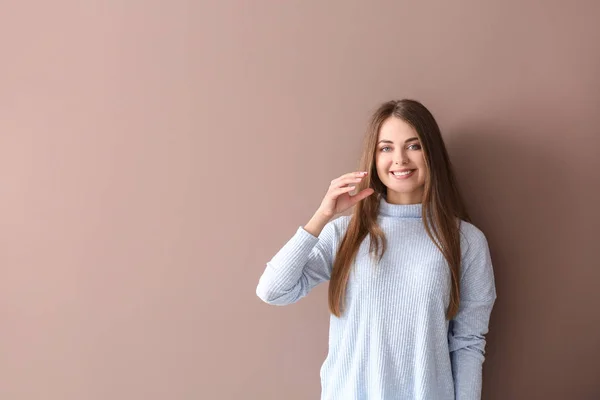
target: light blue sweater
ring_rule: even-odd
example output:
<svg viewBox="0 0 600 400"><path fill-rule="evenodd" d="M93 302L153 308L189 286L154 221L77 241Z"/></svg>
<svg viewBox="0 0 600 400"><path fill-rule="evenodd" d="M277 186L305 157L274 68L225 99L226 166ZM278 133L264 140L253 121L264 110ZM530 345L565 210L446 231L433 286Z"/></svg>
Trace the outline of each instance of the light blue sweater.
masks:
<svg viewBox="0 0 600 400"><path fill-rule="evenodd" d="M348 283L345 310L340 318L330 315L329 351L320 371L323 400L479 400L481 395L485 342L489 319L496 296L493 270L486 238L480 230L470 223L461 221L461 299L459 313L451 322L445 319L451 286L450 271L441 253L425 232L421 216L422 204L402 205L389 204L382 196L378 221L388 240L388 248L378 266L368 254L369 236L362 243ZM328 222L317 239L301 227L267 264L256 289L257 295L268 304L283 305L295 302L307 294L314 286L329 279L333 261L351 217L343 216Z"/></svg>

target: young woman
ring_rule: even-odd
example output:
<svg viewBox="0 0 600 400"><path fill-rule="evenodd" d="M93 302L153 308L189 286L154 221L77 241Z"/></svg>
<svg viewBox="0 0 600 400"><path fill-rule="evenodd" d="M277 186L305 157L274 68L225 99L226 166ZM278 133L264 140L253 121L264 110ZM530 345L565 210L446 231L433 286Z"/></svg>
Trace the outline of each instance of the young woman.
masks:
<svg viewBox="0 0 600 400"><path fill-rule="evenodd" d="M294 235L267 264L256 289L257 295L268 304L284 305L296 302L320 282L329 281L329 307L330 311L329 352L321 368L321 399L360 400L476 400L481 398L482 372L489 318L496 298L493 270L486 236L471 223L466 211L439 128L432 114L419 102L411 99L383 103L374 114L365 138L359 172L347 173L333 180L319 208L307 224L298 228ZM351 216L332 217L356 205Z"/></svg>

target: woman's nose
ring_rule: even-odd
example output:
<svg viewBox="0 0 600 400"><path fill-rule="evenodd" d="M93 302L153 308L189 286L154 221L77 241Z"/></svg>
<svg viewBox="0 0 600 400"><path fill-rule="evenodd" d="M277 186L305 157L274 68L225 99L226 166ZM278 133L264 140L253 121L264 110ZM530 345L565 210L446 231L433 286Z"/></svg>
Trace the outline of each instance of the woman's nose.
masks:
<svg viewBox="0 0 600 400"><path fill-rule="evenodd" d="M401 153L396 159L395 164L406 164L408 161L408 157L405 155Z"/></svg>

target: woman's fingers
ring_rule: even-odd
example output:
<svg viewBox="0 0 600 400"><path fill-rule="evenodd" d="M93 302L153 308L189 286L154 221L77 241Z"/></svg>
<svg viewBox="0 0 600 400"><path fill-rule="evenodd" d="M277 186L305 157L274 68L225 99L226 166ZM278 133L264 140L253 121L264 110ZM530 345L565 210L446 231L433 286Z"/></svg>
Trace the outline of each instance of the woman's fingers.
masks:
<svg viewBox="0 0 600 400"><path fill-rule="evenodd" d="M341 177L334 179L331 183L331 187L336 187L334 188L343 187L349 184L359 182L364 178L365 174L357 173L350 173L348 174L342 175Z"/></svg>
<svg viewBox="0 0 600 400"><path fill-rule="evenodd" d="M332 197L333 199L337 199L340 195L344 193L349 192L355 189L355 186L345 186L347 187L343 187L335 189L332 193Z"/></svg>

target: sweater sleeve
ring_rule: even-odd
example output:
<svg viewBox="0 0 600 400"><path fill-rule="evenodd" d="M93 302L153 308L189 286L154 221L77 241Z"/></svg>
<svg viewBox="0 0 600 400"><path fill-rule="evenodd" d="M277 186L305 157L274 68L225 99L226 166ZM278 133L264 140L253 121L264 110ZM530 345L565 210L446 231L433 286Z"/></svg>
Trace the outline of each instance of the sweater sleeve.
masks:
<svg viewBox="0 0 600 400"><path fill-rule="evenodd" d="M469 241L469 248L466 253L463 265L464 270L461 274L461 294L459 310L454 319L450 321L448 338L456 400L480 400L482 388L482 370L484 359L486 341L485 336L488 331L489 318L496 298L496 294L493 269L487 241L483 233L475 229L475 235Z"/></svg>
<svg viewBox="0 0 600 400"><path fill-rule="evenodd" d="M329 221L317 238L300 226L294 235L275 255L267 264L256 289L257 296L268 304L279 305L287 305L295 302L308 294L319 283L329 280L333 262L334 252L334 245L336 241L336 227L333 221Z"/></svg>

